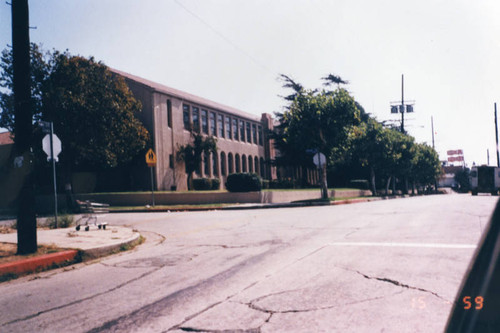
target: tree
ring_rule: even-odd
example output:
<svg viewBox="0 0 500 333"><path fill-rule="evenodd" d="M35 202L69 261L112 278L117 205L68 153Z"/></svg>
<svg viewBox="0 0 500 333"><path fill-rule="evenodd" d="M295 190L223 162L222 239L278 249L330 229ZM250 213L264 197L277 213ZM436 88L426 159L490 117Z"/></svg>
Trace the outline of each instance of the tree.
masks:
<svg viewBox="0 0 500 333"><path fill-rule="evenodd" d="M217 154L217 141L214 137L210 136L205 137L202 135L194 132L193 137L193 142L189 144L183 145L178 147L177 154L177 160L185 163L186 172L188 175L187 183L188 187L188 190L191 190L192 186L191 187L193 175L195 171L199 170L202 160L202 156L209 153Z"/></svg>
<svg viewBox="0 0 500 333"><path fill-rule="evenodd" d="M60 167L63 171L65 184L70 184L70 174L75 170L95 171L127 165L145 148L149 140L149 134L142 124L135 116L141 112L142 105L135 98L121 77L113 75L105 65L90 58L70 55L67 51L63 53L57 51L43 52L39 46L31 43L31 64L33 120L36 121L41 119L54 122L54 130L62 142L62 152L59 157ZM0 97L1 114L0 125L11 130L16 119L10 102L12 93L11 84L12 80L11 67L12 52L4 49L1 60L0 86L4 89ZM45 158L40 152L42 134L35 123L33 149L38 158L38 163L44 163Z"/></svg>
<svg viewBox="0 0 500 333"><path fill-rule="evenodd" d="M64 145L60 160L67 166L80 169L99 169L112 168L129 162L140 152L145 148L149 138L149 134L142 124L134 115L141 112L142 106L134 97L121 77L113 76L106 66L92 58L88 59L76 56L70 57L66 54L55 53L52 61L50 78L44 83L42 100L43 108L43 119L54 121L54 129Z"/></svg>
<svg viewBox="0 0 500 333"><path fill-rule="evenodd" d="M14 126L15 118L14 114L13 85L13 54L12 49L4 49L0 56L0 87L4 89L0 93L0 126L8 129L14 133ZM44 54L40 47L34 43L30 43L30 59L31 105L34 123L41 119L42 99L42 85L46 80L49 74L49 69L46 58L51 55L48 53Z"/></svg>
<svg viewBox="0 0 500 333"><path fill-rule="evenodd" d="M410 177L413 182L419 184L423 186L434 185L442 172L441 166L437 152L431 147L425 144L418 144L418 143L413 146L414 152L414 156L412 162Z"/></svg>
<svg viewBox="0 0 500 333"><path fill-rule="evenodd" d="M342 150L352 126L358 123L359 119L359 113L354 100L345 89L339 88L332 92L323 91L319 93L315 91L308 90L296 96L289 108L283 114L283 120L286 126L283 130L283 139L284 143L292 146L304 155L307 150L313 149L324 154L328 160L332 161L336 159ZM322 173L322 197L327 199L326 166Z"/></svg>

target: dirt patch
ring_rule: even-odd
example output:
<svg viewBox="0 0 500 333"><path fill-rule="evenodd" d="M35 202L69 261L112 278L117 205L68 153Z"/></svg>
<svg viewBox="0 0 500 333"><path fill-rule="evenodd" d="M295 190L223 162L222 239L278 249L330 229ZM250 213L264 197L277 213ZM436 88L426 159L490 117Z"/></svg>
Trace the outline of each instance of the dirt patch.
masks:
<svg viewBox="0 0 500 333"><path fill-rule="evenodd" d="M29 254L25 255L16 255L17 249L17 244L0 242L0 264L11 262L24 259L38 256L51 253L54 253L66 250L67 249L59 248L53 245L39 245L36 253Z"/></svg>

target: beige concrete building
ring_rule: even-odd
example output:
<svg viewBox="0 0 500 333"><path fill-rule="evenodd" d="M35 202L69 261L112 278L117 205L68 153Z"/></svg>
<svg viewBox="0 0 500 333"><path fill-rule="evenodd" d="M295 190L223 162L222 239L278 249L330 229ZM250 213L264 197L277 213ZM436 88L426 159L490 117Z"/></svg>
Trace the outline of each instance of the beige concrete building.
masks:
<svg viewBox="0 0 500 333"><path fill-rule="evenodd" d="M142 114L138 116L152 136L153 148L157 156L157 164L154 174L156 190L187 190L187 176L184 163L177 161L176 156L179 146L192 142L192 132L215 136L217 140L218 152L204 157L203 162L196 177L220 178L222 188L229 174L237 172L255 172L265 179L276 179L276 170L269 163L275 156L274 148L267 136L267 130L273 130L273 120L270 114L264 113L260 117L184 92L120 71L112 69L112 72L125 78L126 82L136 98L141 101L143 107Z"/></svg>

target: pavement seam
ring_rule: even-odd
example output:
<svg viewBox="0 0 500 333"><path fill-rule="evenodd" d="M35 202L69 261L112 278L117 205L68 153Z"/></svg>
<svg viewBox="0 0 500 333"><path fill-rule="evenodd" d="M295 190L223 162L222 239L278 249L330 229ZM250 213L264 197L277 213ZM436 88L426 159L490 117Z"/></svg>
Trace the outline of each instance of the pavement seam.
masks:
<svg viewBox="0 0 500 333"><path fill-rule="evenodd" d="M423 288L411 286L400 282L399 281L387 278L375 277L369 276L356 270L351 270L343 268L344 269L353 272L355 272L363 276L364 278L377 280L383 282L390 283L397 286L408 289L411 289L424 292L429 293L440 299L445 301L451 303L451 302L438 294L437 293Z"/></svg>
<svg viewBox="0 0 500 333"><path fill-rule="evenodd" d="M47 313L67 307L84 302L85 301L98 297L121 288L133 282L153 273L162 268L163 267L158 268L153 270L145 273L133 279L127 281L117 286L102 292L65 304L52 308L45 310L20 318L5 323L1 325L1 327L5 326L19 322L31 319Z"/></svg>

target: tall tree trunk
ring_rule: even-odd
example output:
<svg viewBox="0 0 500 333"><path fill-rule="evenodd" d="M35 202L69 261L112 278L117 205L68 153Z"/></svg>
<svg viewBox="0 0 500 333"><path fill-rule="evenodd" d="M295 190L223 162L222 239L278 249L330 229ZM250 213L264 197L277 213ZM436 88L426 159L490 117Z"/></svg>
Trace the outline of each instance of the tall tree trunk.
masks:
<svg viewBox="0 0 500 333"><path fill-rule="evenodd" d="M388 193L388 192L391 180L391 176L389 176L388 175L386 184L385 189L385 194L387 197Z"/></svg>
<svg viewBox="0 0 500 333"><path fill-rule="evenodd" d="M323 165L321 172L321 189L322 199L328 199L329 196L328 193L327 176L326 165L327 164Z"/></svg>
<svg viewBox="0 0 500 333"><path fill-rule="evenodd" d="M188 173L187 184L188 190L189 192L192 188L192 184L193 172L189 172L191 173Z"/></svg>
<svg viewBox="0 0 500 333"><path fill-rule="evenodd" d="M376 183L375 172L373 166L370 166L370 183L373 197L377 195L376 188Z"/></svg>

